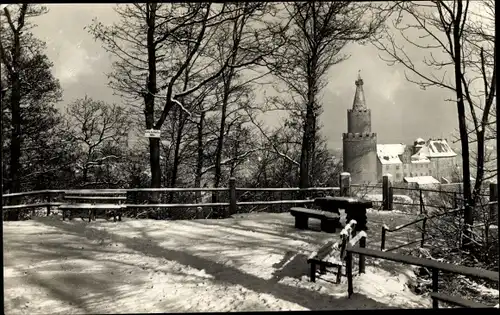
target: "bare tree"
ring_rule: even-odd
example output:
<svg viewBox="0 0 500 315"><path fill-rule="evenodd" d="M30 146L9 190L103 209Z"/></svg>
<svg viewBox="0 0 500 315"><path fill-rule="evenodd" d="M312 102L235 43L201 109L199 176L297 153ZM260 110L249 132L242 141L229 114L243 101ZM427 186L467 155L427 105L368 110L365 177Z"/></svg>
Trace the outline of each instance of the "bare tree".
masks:
<svg viewBox="0 0 500 315"><path fill-rule="evenodd" d="M101 101L96 101L86 96L84 99L78 99L69 105L66 112L67 128L71 135L73 141L80 144L82 152L82 156L77 165L82 174L83 186L89 186L90 173L93 169L95 174L99 168L110 163L121 159L120 149L124 147L129 127L129 122L128 113L121 106L107 104ZM94 185L100 181L96 177L97 182L91 183Z"/></svg>
<svg viewBox="0 0 500 315"><path fill-rule="evenodd" d="M231 22L235 17L230 6L226 4L216 5L204 3L172 4L145 3L117 7L116 11L122 19L119 24L108 27L96 22L90 28L90 32L103 42L105 49L113 54L117 59L113 66L115 70L110 75L112 87L133 102L143 100L143 110L145 117L146 128L160 130L171 110L175 106L182 106L181 99L195 93L203 86L219 76L229 64L227 62L222 68L214 70L210 64L206 64L205 59L196 57L209 40L209 34L222 24ZM151 187L161 187L160 151L160 139L150 138ZM204 79L195 85L184 89L179 85L182 74L194 64L191 72L203 74ZM184 51L187 45L192 45L188 54L178 52ZM156 109L160 102L163 103L160 110ZM152 198L157 199L158 195L154 194Z"/></svg>
<svg viewBox="0 0 500 315"><path fill-rule="evenodd" d="M453 95L452 102L456 103L461 144L465 207L464 217L466 229L473 224L473 209L479 195L484 173L485 133L492 122L490 115L496 93L495 38L492 27L494 12L493 1L432 1L428 3L406 1L393 3L390 9L395 15L391 26L395 33L387 30L385 40L378 39L374 41L375 46L389 56L382 58L392 64L396 63L404 65L413 77L405 74L408 80L417 84L422 88L437 87L450 91ZM473 134L477 143L476 170L476 183L471 190L470 151L471 134ZM408 51L399 41L418 49L423 58L420 63L409 56ZM464 246L471 243L464 241ZM474 5L484 9L473 8ZM465 236L470 237L467 230ZM394 33L399 35L397 39ZM448 70L452 75L448 76Z"/></svg>
<svg viewBox="0 0 500 315"><path fill-rule="evenodd" d="M310 173L317 130L317 121L321 111L320 93L326 84L326 74L332 66L348 58L348 55L342 53L342 49L350 42L367 40L375 35L383 20L382 15L372 15L370 5L366 3L334 1L336 2L301 2L283 4L285 16L283 20L287 24L278 29L285 43L282 49L273 55L268 64L273 73L286 87L289 92L287 100L275 98L274 102L281 105L284 110L294 111L296 115L302 115L302 143L301 147L299 187L308 187L310 183Z"/></svg>

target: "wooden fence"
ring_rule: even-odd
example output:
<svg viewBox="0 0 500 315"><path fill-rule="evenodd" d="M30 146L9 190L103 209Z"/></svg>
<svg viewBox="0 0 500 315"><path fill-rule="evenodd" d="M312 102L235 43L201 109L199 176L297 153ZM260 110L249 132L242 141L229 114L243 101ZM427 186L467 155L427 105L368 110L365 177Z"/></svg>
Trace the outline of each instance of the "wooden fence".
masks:
<svg viewBox="0 0 500 315"><path fill-rule="evenodd" d="M392 186L391 176L383 176L381 185L352 185L349 172L340 174L338 187L285 188L246 188L236 187L236 182L234 178L229 179L229 187L215 188L145 188L123 189L45 190L6 194L2 196L3 209L9 211L43 207L47 207L47 214L51 213L51 208L62 205L57 198L65 195L82 193L86 194L94 192L99 195L108 194L121 194L126 196L125 207L133 209L144 208L160 208L164 209L175 208L186 208L225 207L228 216L238 212L238 207L247 206L312 204L314 199L294 199L250 201L238 201L238 193L259 192L329 192L345 196L351 196L356 189L382 189L381 209L386 210L394 210L394 205L409 206L419 206L421 215L427 207L437 207L431 204L425 204L423 197L424 193L430 193L453 194L454 205L451 209L458 208L460 193L429 189L403 188L409 191L418 192L419 203L394 202L394 189L404 189ZM141 199L136 196L140 193L153 193L151 192L166 193L203 192L223 192L229 194L225 202L209 203L143 203ZM36 196L41 197L42 202L23 204L19 203L19 197ZM496 184L490 184L489 202L498 200ZM495 205L491 205L491 214L497 217L499 208ZM16 199L16 205L6 201L10 199Z"/></svg>
<svg viewBox="0 0 500 315"><path fill-rule="evenodd" d="M425 267L432 270L432 292L431 297L433 300L433 308L438 308L439 306L438 302L443 301L460 306L471 307L486 307L486 306L456 297L453 297L441 294L438 291L439 271L441 271L491 280L497 282L499 281L499 273L492 271L476 268L467 267L444 263L433 260L403 255L395 253L381 251L365 248L348 246L347 251L347 261L352 261L352 255L355 254L403 263L411 265ZM348 296L350 297L353 293L352 271L347 273L348 281ZM359 273L363 273L361 269Z"/></svg>
<svg viewBox="0 0 500 315"><path fill-rule="evenodd" d="M237 192L316 192L321 191L335 193L339 191L339 187L286 188L244 188L236 187L235 181L232 177L229 183L229 187L217 188L145 188L123 189L98 189L94 190L90 189L80 190L46 190L25 192L6 194L2 195L2 210L7 211L31 209L43 207L47 207L47 215L50 215L52 208L56 208L62 204L59 200L63 200L65 195L92 194L92 193L100 195L107 194L122 195L126 195L126 203L122 205L127 208L183 208L216 207L224 207L228 209L228 215L236 213L239 206L266 205L310 204L315 201L312 199L304 199L250 201L244 201L238 202L237 197ZM137 198L137 193L151 193L154 192L164 193L185 192L224 192L229 193L229 200L225 202L211 203L140 203L144 201ZM31 196L41 200L31 203L20 203L20 198ZM15 198L19 204L12 204L7 200ZM90 201L93 197L86 197ZM58 202L53 201L58 198Z"/></svg>

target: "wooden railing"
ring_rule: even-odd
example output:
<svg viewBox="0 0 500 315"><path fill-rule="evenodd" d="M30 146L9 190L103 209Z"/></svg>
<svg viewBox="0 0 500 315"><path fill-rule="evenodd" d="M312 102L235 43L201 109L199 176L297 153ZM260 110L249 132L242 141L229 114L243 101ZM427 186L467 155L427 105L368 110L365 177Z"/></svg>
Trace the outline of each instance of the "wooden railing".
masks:
<svg viewBox="0 0 500 315"><path fill-rule="evenodd" d="M144 188L122 189L105 189L61 190L47 190L5 194L2 197L2 204L11 197L39 196L46 201L36 203L8 205L2 205L3 210L10 211L41 207L47 207L47 215L50 215L51 207L56 207L62 204L61 202L51 202L52 198L57 194L62 195L64 200L64 195L85 194L94 193L99 195L108 194L123 194L127 195L127 202L123 205L127 208L172 208L225 207L229 207L229 214L233 214L237 212L238 206L267 205L296 204L310 204L315 201L311 199L301 200L275 200L253 201L244 201L238 202L237 197L237 192L255 192L259 191L266 192L298 192L329 191L336 192L341 189L338 187L322 187L300 188L246 188L236 187L234 179L230 179L229 187L215 188ZM134 196L141 192L158 192L162 193L185 192L229 192L229 200L225 202L211 203L138 203ZM95 201L96 197L85 197L89 200ZM106 197L107 200L112 197Z"/></svg>
<svg viewBox="0 0 500 315"><path fill-rule="evenodd" d="M492 271L476 268L461 266L439 262L434 260L409 256L383 251L378 251L372 249L348 246L346 259L352 262L352 255L355 254L388 260L416 266L426 267L432 270L432 288L433 294L431 294L433 301L433 308L438 308L439 306L438 301L445 301L467 307L478 306L486 307L475 302L475 306L468 301L454 297L438 294L438 289L439 271L447 272L485 279L491 280L497 282L499 281L499 273ZM353 273L348 271L348 296L350 297L353 293Z"/></svg>
<svg viewBox="0 0 500 315"><path fill-rule="evenodd" d="M458 197L464 194L461 192L441 190L431 189L418 188L414 188L406 187L408 188L395 187L390 187L388 188L390 192L389 195L391 199L393 199L394 191L397 190L402 190L406 192L416 192L419 200L418 203L412 203L398 202L391 200L390 205L414 206L419 207L421 215L423 213L425 208L437 208L445 210L452 210L460 207L460 204L463 204L464 198ZM441 205L429 203L424 203L424 193L435 193L440 195L438 196L444 196L448 195L451 206ZM489 190L490 188L490 194L477 194L478 197L485 198L489 198L489 201L495 201L497 198L495 192L497 188L496 184L491 184Z"/></svg>
<svg viewBox="0 0 500 315"><path fill-rule="evenodd" d="M424 248L425 241L427 221L434 218L442 216L447 215L455 214L463 211L465 209L461 208L459 209L455 209L451 211L441 213L430 216L425 215L415 220L403 225L397 226L393 228L389 228L385 223L382 227L381 238L381 251L387 251L385 252L391 251L410 245L420 242L420 246ZM412 226L422 221L421 235L421 239L417 240L395 247L389 249L385 249L386 237L387 232L395 232L407 227Z"/></svg>

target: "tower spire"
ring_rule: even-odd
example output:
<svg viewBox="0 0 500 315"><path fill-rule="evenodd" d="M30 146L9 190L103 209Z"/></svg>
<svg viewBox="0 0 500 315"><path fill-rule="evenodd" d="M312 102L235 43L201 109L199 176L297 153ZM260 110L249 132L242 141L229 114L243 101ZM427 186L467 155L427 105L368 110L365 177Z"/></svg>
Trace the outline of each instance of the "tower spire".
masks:
<svg viewBox="0 0 500 315"><path fill-rule="evenodd" d="M362 109L366 109L366 104L363 87L363 81L361 77L361 70L358 70L358 77L356 81L355 82L356 88L355 95L353 103L353 109L357 110Z"/></svg>

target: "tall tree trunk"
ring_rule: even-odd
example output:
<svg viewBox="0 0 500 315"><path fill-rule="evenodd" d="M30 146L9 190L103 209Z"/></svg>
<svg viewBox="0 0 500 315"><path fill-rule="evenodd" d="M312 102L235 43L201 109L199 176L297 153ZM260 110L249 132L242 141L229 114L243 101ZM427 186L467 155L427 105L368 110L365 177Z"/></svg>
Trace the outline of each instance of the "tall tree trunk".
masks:
<svg viewBox="0 0 500 315"><path fill-rule="evenodd" d="M313 140L311 143L309 165L309 185L315 185L314 178L315 180L316 172L315 164L316 158L316 146L317 138L316 140L317 117L316 113L314 113L313 118L313 125L311 129L311 137Z"/></svg>
<svg viewBox="0 0 500 315"><path fill-rule="evenodd" d="M195 187L201 188L201 182L203 167L204 152L203 139L203 131L204 125L205 113L203 110L200 115L200 120L197 126L197 159L196 170L195 183ZM197 190L196 195L196 201L197 203L201 202L201 192Z"/></svg>
<svg viewBox="0 0 500 315"><path fill-rule="evenodd" d="M11 98L12 118L11 143L10 148L11 152L10 161L10 192L15 193L20 192L20 180L19 176L20 168L21 144L21 123L20 103L21 101L19 76L17 72L12 77L12 89ZM7 220L19 220L19 211L9 211L8 213ZM12 198L12 204L19 204L19 198Z"/></svg>
<svg viewBox="0 0 500 315"><path fill-rule="evenodd" d="M462 48L461 43L461 34L460 34L463 15L463 5L461 1L457 1L457 7L456 18L454 22L453 30L454 54L455 62L454 62L456 94L457 100L457 108L459 124L459 130L461 143L463 164L463 177L464 189L463 191L465 204L464 211L464 221L465 225L463 247L469 250L472 244L470 240L472 236L470 230L473 224L473 214L474 204L471 193L470 164L468 133L467 131L465 107L463 96L463 89L461 81L462 73L460 60L462 60L461 53Z"/></svg>
<svg viewBox="0 0 500 315"><path fill-rule="evenodd" d="M485 149L485 125L481 125L482 130L476 132L477 140L477 147L476 170L476 179L472 195L472 199L474 200L474 204L477 204L478 198L480 197L482 184L484 175Z"/></svg>
<svg viewBox="0 0 500 315"><path fill-rule="evenodd" d="M147 90L144 94L146 127L147 129L151 129L154 127L155 119L154 115L155 111L155 96L158 91L157 88L156 48L155 39L156 13L157 3L148 3L146 6L147 22L148 26L147 33L147 40L148 46L147 50L148 56L148 76L146 84ZM156 138L149 138L149 144L150 152L151 188L161 188L160 144L160 139ZM158 203L160 194L157 191L150 194L150 203ZM158 218L158 214L157 211L155 217Z"/></svg>
<svg viewBox="0 0 500 315"><path fill-rule="evenodd" d="M185 123L185 115L183 111L179 109L179 122L176 134L174 152L174 159L172 168L172 172L170 180L170 187L176 187L177 176L180 162L180 149ZM173 202L173 193L171 193L169 197L169 202Z"/></svg>
<svg viewBox="0 0 500 315"><path fill-rule="evenodd" d="M225 128L226 120L227 109L229 97L232 78L233 74L233 70L231 68L224 81L223 98L222 100L221 117L219 135L217 143L215 164L214 177L214 188L219 187L221 181L222 173L222 168L221 164L222 160L222 153L223 149ZM215 190L212 194L212 203L217 203L217 193ZM220 215L216 209L215 211L216 215Z"/></svg>
<svg viewBox="0 0 500 315"><path fill-rule="evenodd" d="M230 173L230 177L234 177L238 160L239 150L240 144L239 140L239 136L241 132L241 125L240 123L237 127L235 134L236 138L233 145L233 157L231 162Z"/></svg>
<svg viewBox="0 0 500 315"><path fill-rule="evenodd" d="M14 39L13 47L11 48L12 64L11 87L11 97L10 97L12 117L11 142L10 148L11 152L10 161L10 192L15 193L20 192L21 186L19 174L21 166L20 162L22 141L21 136L21 126L22 122L21 111L21 83L19 73L21 54L21 34L24 26L25 16L28 4L23 4L20 11L20 15L18 19L18 25L16 30L12 25ZM19 220L19 211L8 211L7 220ZM12 199L13 204L19 204L20 199L16 197Z"/></svg>
<svg viewBox="0 0 500 315"><path fill-rule="evenodd" d="M312 154L313 142L315 141L314 137L315 129L314 131L315 123L315 105L316 83L315 73L316 65L314 56L308 64L308 89L306 115L304 125L304 129L301 152L299 187L302 188L309 188L310 162ZM300 197L303 200L306 196L305 192L301 192Z"/></svg>
<svg viewBox="0 0 500 315"><path fill-rule="evenodd" d="M308 166L310 142L309 139L310 130L309 132L310 124L310 120L309 107L306 113L306 117L304 122L302 142L301 151L299 181L299 188L308 188ZM301 198L306 195L301 191Z"/></svg>

